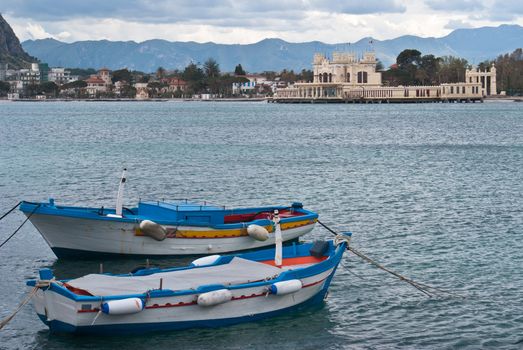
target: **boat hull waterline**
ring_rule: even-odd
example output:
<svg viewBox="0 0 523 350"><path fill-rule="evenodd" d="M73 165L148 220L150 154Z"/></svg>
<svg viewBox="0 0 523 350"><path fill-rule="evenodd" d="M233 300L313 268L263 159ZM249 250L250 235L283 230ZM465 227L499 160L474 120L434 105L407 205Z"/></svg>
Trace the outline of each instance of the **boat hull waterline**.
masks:
<svg viewBox="0 0 523 350"><path fill-rule="evenodd" d="M41 273L41 280L28 281L28 286L40 286L33 299L34 308L42 321L54 332L63 333L119 334L153 331L179 330L190 328L216 327L257 320L279 315L309 305L322 303L329 287L332 278L347 246L347 241L336 245L329 240L328 251L320 258L310 256L311 243L286 246L283 250L283 267L271 267L277 274L263 279L222 285L216 284L199 285L192 288L183 290L161 289L150 290L141 294L92 296L76 294L68 283L82 285L82 279L58 281L40 281L53 275L48 270ZM113 301L130 300L134 298L144 301L144 309L125 314L107 314L103 304ZM274 255L274 248L239 255L239 264L247 262L247 269L257 270L256 264L265 265ZM208 305L201 305L201 295L224 291L230 294L227 300ZM222 261L207 266L179 268L174 273L190 274L193 269L199 269L200 276L205 276L205 269L227 269L227 265ZM278 292L271 286L289 284L298 282L299 287L289 291ZM149 274L146 269L138 279L149 281L162 275L163 270ZM93 282L101 276L105 278L114 278L101 275L89 275L84 277ZM260 273L271 274L272 270L260 272L252 278L259 279ZM129 280L134 277L119 276Z"/></svg>
<svg viewBox="0 0 523 350"><path fill-rule="evenodd" d="M128 215L121 218L109 216L112 211L105 209L109 214L97 215L99 209L89 208L61 207L54 208L46 203L34 204L24 202L20 209L25 213L56 255L60 258L70 256L107 254L145 256L173 256L218 254L266 247L274 244L275 238L272 222L268 219L258 219L247 222L224 223L223 220L217 223L203 222L192 222L188 220L170 220L167 214L160 216L148 213L144 215ZM317 214L297 207L294 211L297 215L281 218L282 238L284 242L294 240L312 231L318 218ZM143 234L139 228L140 221L152 218L169 232L165 239L157 240ZM254 223L263 227L268 231L268 238L263 241L254 239L247 234L247 226ZM233 212L260 211L267 212L275 209L285 210L285 207L265 207L263 208L240 209L224 211L223 217L242 216ZM205 215L205 209L198 211ZM218 210L213 210L213 215L217 214Z"/></svg>

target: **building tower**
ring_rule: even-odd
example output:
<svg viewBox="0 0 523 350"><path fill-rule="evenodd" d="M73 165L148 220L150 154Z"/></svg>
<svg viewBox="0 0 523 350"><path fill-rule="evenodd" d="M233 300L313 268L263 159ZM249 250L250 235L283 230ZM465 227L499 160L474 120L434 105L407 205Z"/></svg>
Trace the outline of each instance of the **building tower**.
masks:
<svg viewBox="0 0 523 350"><path fill-rule="evenodd" d="M478 68L467 69L465 73L465 83L481 83L482 91L482 95L485 96L497 95L496 69L494 63L488 68L483 71Z"/></svg>

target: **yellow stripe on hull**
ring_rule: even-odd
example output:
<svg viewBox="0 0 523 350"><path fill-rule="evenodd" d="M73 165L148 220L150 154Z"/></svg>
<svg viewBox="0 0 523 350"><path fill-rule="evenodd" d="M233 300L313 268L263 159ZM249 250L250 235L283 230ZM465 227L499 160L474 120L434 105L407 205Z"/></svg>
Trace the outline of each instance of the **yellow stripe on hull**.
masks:
<svg viewBox="0 0 523 350"><path fill-rule="evenodd" d="M174 234L168 234L167 238L193 238L197 239L202 238L232 238L236 237L247 236L247 228L238 228L240 229L218 230L200 230L202 231L194 230L176 230ZM293 222L283 223L281 225L281 229L284 230L296 228L309 225L316 223L317 219L312 219L310 220L305 220ZM138 227L135 230L135 236L143 236L143 234ZM267 225L269 226L264 226L269 232L273 232L273 225ZM168 227L168 232L170 229Z"/></svg>

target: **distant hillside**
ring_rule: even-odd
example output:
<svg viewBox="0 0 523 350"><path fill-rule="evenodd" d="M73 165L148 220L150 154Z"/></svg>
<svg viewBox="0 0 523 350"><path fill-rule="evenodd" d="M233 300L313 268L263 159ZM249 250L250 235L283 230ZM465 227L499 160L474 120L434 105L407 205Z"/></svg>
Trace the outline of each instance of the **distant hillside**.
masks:
<svg viewBox="0 0 523 350"><path fill-rule="evenodd" d="M0 14L0 64L2 69L6 63L12 68L19 69L17 68L27 67L30 63L35 61L35 59L27 54L23 49L18 39L10 26Z"/></svg>
<svg viewBox="0 0 523 350"><path fill-rule="evenodd" d="M502 25L498 27L486 27L471 29L459 29L442 38L423 38L415 36L404 36L389 40L382 41L371 38L364 38L355 43L327 44L320 42L289 43L280 39L266 39L254 44L240 45L230 45L210 43L182 42L171 42L163 40L150 40L138 43L132 41L116 42L106 40L65 43L53 39L29 40L22 43L23 47L28 53L53 66L88 68L98 68L105 66L111 69L126 68L149 72L155 71L159 66L169 69L182 69L191 62L198 62L202 63L210 57L215 58L223 71L232 71L239 62L248 72L259 72L270 70L295 69L293 70L310 69L313 54L317 52L329 54L333 51L353 51L359 54L371 48L370 41L379 59L387 66L395 62L397 55L403 50L409 48L417 49L424 54L433 54L437 56L450 55L466 58L470 63L477 64L487 59L492 59L500 54L510 52L523 45L523 27L516 25Z"/></svg>

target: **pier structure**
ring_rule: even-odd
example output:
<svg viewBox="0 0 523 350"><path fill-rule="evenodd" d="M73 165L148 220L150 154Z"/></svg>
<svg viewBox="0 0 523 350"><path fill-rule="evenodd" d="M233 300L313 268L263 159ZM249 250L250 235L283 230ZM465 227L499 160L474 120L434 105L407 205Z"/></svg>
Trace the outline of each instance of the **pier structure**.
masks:
<svg viewBox="0 0 523 350"><path fill-rule="evenodd" d="M496 91L495 70L493 66L487 73L476 69L466 70L466 82L448 83L435 86L382 86L381 72L376 70L377 61L374 52L367 52L358 60L354 54L334 52L331 60L321 54L315 54L313 60L313 81L296 83L286 88L277 89L275 95L269 102L288 103L388 103L397 102L407 103L424 102L471 102L480 101L489 94Z"/></svg>

